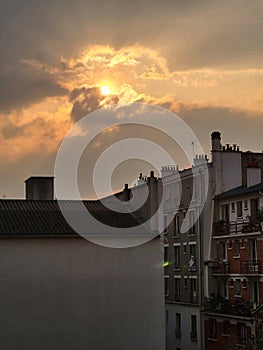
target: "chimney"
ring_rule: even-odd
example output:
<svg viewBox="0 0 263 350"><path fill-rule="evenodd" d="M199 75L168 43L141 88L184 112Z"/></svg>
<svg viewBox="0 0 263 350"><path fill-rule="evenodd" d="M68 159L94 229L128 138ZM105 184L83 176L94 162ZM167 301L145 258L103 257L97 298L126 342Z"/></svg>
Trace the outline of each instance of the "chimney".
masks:
<svg viewBox="0 0 263 350"><path fill-rule="evenodd" d="M54 198L54 177L48 177L32 176L25 180L26 195L26 199L29 200L53 200Z"/></svg>
<svg viewBox="0 0 263 350"><path fill-rule="evenodd" d="M212 152L215 151L220 151L221 149L221 133L217 131L214 131L211 135L212 148Z"/></svg>

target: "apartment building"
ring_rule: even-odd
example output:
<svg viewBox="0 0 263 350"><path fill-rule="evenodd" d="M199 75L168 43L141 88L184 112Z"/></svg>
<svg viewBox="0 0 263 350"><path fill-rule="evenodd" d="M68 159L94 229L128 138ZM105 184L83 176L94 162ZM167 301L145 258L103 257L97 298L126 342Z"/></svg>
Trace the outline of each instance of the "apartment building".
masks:
<svg viewBox="0 0 263 350"><path fill-rule="evenodd" d="M249 297L246 301L253 304L254 309L258 310L260 301L260 285L254 281L255 273L260 271L260 252L261 246L258 240L256 246L251 236L246 243L243 232L244 242L239 244L240 258L233 254L231 264L227 256L238 252L238 244L233 240L231 250L228 242L234 228L239 232L242 225L247 229L255 226L247 226L250 217L254 217L261 205L260 188L262 180L263 154L249 151L243 153L237 145L221 145L221 133L216 131L211 134L211 158L210 162L205 155L196 156L192 167L180 171L176 166L165 166L162 170L162 174L164 197L164 222L170 222L164 233L165 238L164 253L164 278L166 301L166 349L202 349L223 348L227 345L222 339L222 327L227 325L222 318L222 310L218 311L220 303L215 303L211 296L218 301L222 296L230 302L235 289L240 287L241 291L249 293ZM238 345L237 333L243 332L243 321L250 323L250 316L243 314L243 319L239 318L241 314L235 314L237 327L231 340ZM190 220L198 219L187 232L181 233L181 227L188 212ZM208 190L204 190L202 167L205 163L207 168L208 178ZM223 221L227 227L229 232L224 234L217 232ZM197 190L201 193L205 194L204 202L195 200ZM229 274L230 268L235 276L227 280L222 272ZM247 334L255 337L255 322L252 330L246 329ZM211 310L213 304L213 315L218 313L218 317L212 317ZM240 296L238 301L244 305L244 301ZM244 274L242 278L238 278L239 272ZM240 240L236 234L236 241ZM256 228L261 228L257 223ZM224 258L219 254L225 254Z"/></svg>

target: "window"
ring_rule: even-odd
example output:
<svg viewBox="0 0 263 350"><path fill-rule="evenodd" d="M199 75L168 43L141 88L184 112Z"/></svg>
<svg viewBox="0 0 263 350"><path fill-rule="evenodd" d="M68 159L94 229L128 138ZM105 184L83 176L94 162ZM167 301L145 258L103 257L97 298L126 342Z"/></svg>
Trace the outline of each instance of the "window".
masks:
<svg viewBox="0 0 263 350"><path fill-rule="evenodd" d="M243 215L242 205L242 201L238 201L237 204L237 217L242 217Z"/></svg>
<svg viewBox="0 0 263 350"><path fill-rule="evenodd" d="M168 296L169 294L169 282L168 284L169 280L170 279L166 278L164 279L165 287L165 296Z"/></svg>
<svg viewBox="0 0 263 350"><path fill-rule="evenodd" d="M186 254L187 252L187 245L185 244L183 244L183 249L184 249L183 253Z"/></svg>
<svg viewBox="0 0 263 350"><path fill-rule="evenodd" d="M197 322L196 315L191 315L191 336L190 334L191 341L195 341L196 343L197 339Z"/></svg>
<svg viewBox="0 0 263 350"><path fill-rule="evenodd" d="M256 240L250 240L250 259L253 263L256 262L257 258L257 244Z"/></svg>
<svg viewBox="0 0 263 350"><path fill-rule="evenodd" d="M175 235L179 235L180 233L180 220L179 215L175 215L174 220L174 233Z"/></svg>
<svg viewBox="0 0 263 350"><path fill-rule="evenodd" d="M190 228L189 233L191 235L195 235L196 233L195 217L195 211L193 210L191 211L189 211L190 224Z"/></svg>
<svg viewBox="0 0 263 350"><path fill-rule="evenodd" d="M246 325L245 323L239 323L238 326L238 339L239 337L238 342L240 344L245 344L247 338Z"/></svg>
<svg viewBox="0 0 263 350"><path fill-rule="evenodd" d="M167 228L168 224L168 217L166 214L164 217L164 233L167 233L168 231L168 226Z"/></svg>
<svg viewBox="0 0 263 350"><path fill-rule="evenodd" d="M184 278L184 288L187 289L188 285L188 279L186 278Z"/></svg>
<svg viewBox="0 0 263 350"><path fill-rule="evenodd" d="M231 211L234 212L235 212L235 204L233 201L231 204Z"/></svg>
<svg viewBox="0 0 263 350"><path fill-rule="evenodd" d="M239 240L235 240L234 243L234 256L240 256L240 245Z"/></svg>
<svg viewBox="0 0 263 350"><path fill-rule="evenodd" d="M251 286L250 297L250 301L253 303L258 303L259 298L258 285L258 281L251 281Z"/></svg>
<svg viewBox="0 0 263 350"><path fill-rule="evenodd" d="M209 337L212 339L217 339L217 321L214 319L210 319L210 333Z"/></svg>
<svg viewBox="0 0 263 350"><path fill-rule="evenodd" d="M180 267L180 246L175 246L174 249L174 267L175 269L179 269Z"/></svg>
<svg viewBox="0 0 263 350"><path fill-rule="evenodd" d="M223 323L223 334L228 335L230 335L230 321L226 320L224 320Z"/></svg>
<svg viewBox="0 0 263 350"><path fill-rule="evenodd" d="M242 280L238 279L236 281L236 290L235 294L238 296L242 295L241 294L241 281Z"/></svg>
<svg viewBox="0 0 263 350"><path fill-rule="evenodd" d="M221 260L226 261L227 259L227 246L226 242L221 242L220 245L220 254Z"/></svg>
<svg viewBox="0 0 263 350"><path fill-rule="evenodd" d="M233 279L230 279L230 288L234 288L234 283Z"/></svg>
<svg viewBox="0 0 263 350"><path fill-rule="evenodd" d="M166 310L166 323L170 322L169 321L169 317L168 310Z"/></svg>
<svg viewBox="0 0 263 350"><path fill-rule="evenodd" d="M180 288L180 278L176 278L174 279L175 283L175 301L180 301L181 297Z"/></svg>
<svg viewBox="0 0 263 350"><path fill-rule="evenodd" d="M166 264L168 261L168 247L164 247L164 266L166 266Z"/></svg>
<svg viewBox="0 0 263 350"><path fill-rule="evenodd" d="M181 315L180 313L176 313L176 322L175 327L176 325L175 334L176 338L181 338Z"/></svg>
<svg viewBox="0 0 263 350"><path fill-rule="evenodd" d="M197 301L197 287L196 283L197 285L196 279L192 278L190 279L191 295L191 301L192 303L196 303Z"/></svg>
<svg viewBox="0 0 263 350"><path fill-rule="evenodd" d="M247 282L245 278L243 281L243 288L247 288Z"/></svg>
<svg viewBox="0 0 263 350"><path fill-rule="evenodd" d="M244 209L247 210L248 210L248 202L246 199L244 202Z"/></svg>
<svg viewBox="0 0 263 350"><path fill-rule="evenodd" d="M189 244L190 248L190 252L189 267L190 270L195 270L196 268L196 245L194 244Z"/></svg>
<svg viewBox="0 0 263 350"><path fill-rule="evenodd" d="M190 257L193 256L195 257L196 255L196 244L189 244L190 246Z"/></svg>
<svg viewBox="0 0 263 350"><path fill-rule="evenodd" d="M222 282L222 295L224 298L228 298L228 292L227 281L225 278Z"/></svg>

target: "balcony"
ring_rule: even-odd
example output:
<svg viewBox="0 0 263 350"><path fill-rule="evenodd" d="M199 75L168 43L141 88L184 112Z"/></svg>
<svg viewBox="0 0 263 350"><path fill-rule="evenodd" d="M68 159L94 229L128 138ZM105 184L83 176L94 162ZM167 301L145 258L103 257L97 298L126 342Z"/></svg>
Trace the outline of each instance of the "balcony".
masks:
<svg viewBox="0 0 263 350"><path fill-rule="evenodd" d="M230 264L227 262L215 262L212 267L212 273L215 274L220 274L225 275L230 274Z"/></svg>
<svg viewBox="0 0 263 350"><path fill-rule="evenodd" d="M262 234L262 227L260 222L254 221L249 221L231 222L227 223L221 220L213 224L213 234L214 236L233 235L243 234L257 232L261 232Z"/></svg>
<svg viewBox="0 0 263 350"><path fill-rule="evenodd" d="M206 312L212 312L221 314L225 314L250 317L252 315L252 311L254 306L253 303L244 302L241 300L237 300L234 302L230 302L230 301L219 296L209 299L207 298L204 303L204 307Z"/></svg>
<svg viewBox="0 0 263 350"><path fill-rule="evenodd" d="M261 274L262 272L262 268L261 261L259 260L254 260L252 261L241 261L240 264L240 268L241 274L256 275Z"/></svg>

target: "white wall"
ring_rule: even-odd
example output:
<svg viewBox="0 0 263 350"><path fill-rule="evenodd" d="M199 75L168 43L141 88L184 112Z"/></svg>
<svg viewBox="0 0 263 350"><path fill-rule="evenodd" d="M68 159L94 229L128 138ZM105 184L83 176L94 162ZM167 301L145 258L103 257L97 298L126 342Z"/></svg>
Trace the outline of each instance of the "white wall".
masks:
<svg viewBox="0 0 263 350"><path fill-rule="evenodd" d="M130 350L139 349L164 350L165 334L163 282L162 251L159 238L148 243L134 248L122 249L106 248L94 245L81 238L28 238L24 239L0 239L0 349L7 350L27 350L31 349L68 350L88 349L105 350Z"/></svg>

